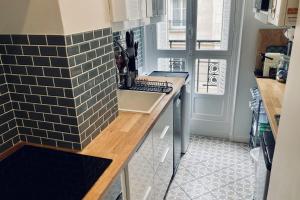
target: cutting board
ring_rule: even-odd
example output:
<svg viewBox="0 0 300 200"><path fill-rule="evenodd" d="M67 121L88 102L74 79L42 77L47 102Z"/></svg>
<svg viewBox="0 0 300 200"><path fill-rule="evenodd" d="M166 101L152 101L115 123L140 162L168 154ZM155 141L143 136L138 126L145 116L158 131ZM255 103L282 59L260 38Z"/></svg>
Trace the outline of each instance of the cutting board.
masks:
<svg viewBox="0 0 300 200"><path fill-rule="evenodd" d="M262 63L260 54L266 52L266 48L270 46L283 46L288 44L288 40L284 35L285 29L261 29L258 31L257 44L256 65L256 69L263 69L263 63Z"/></svg>

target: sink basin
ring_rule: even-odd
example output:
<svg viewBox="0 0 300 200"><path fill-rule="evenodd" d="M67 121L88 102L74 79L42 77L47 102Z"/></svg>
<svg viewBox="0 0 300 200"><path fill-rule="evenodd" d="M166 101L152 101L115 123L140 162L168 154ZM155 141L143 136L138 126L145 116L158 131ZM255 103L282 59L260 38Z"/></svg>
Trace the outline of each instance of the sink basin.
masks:
<svg viewBox="0 0 300 200"><path fill-rule="evenodd" d="M118 102L119 110L121 111L125 111L143 113L150 114L152 111L157 105L165 95L164 93L148 92L141 91L125 90L118 90Z"/></svg>

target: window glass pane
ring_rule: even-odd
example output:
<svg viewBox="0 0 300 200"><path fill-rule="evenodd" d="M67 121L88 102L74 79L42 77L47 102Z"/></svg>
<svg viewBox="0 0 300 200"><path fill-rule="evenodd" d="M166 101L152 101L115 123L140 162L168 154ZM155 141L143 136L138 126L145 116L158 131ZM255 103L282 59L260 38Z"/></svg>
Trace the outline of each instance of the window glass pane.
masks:
<svg viewBox="0 0 300 200"><path fill-rule="evenodd" d="M149 74L154 71L172 71L174 72L187 71L185 59L181 58L158 58L154 64L152 65L145 65L143 68L142 73L147 74Z"/></svg>
<svg viewBox="0 0 300 200"><path fill-rule="evenodd" d="M157 45L158 49L185 49L186 47L186 0L167 0L167 18L166 22L163 22L157 23Z"/></svg>
<svg viewBox="0 0 300 200"><path fill-rule="evenodd" d="M158 70L163 71L172 71L176 72L185 71L185 59L181 58L159 58L158 61Z"/></svg>
<svg viewBox="0 0 300 200"><path fill-rule="evenodd" d="M224 95L225 89L226 67L226 60L220 59L197 59L195 65L195 93L202 94Z"/></svg>
<svg viewBox="0 0 300 200"><path fill-rule="evenodd" d="M209 0L211 1L203 0L198 0L197 26L197 37L196 50L227 50L228 48L230 17L230 10L231 0Z"/></svg>

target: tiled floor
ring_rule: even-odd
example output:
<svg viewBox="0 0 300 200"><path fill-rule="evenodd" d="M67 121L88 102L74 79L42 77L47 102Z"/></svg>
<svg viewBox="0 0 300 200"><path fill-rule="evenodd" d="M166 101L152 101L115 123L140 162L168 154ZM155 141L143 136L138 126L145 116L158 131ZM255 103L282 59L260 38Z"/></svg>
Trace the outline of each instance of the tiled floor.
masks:
<svg viewBox="0 0 300 200"><path fill-rule="evenodd" d="M247 144L235 143L220 139L197 136L191 136L191 143L187 152L182 159L177 173L172 183L166 199L169 200L253 200L254 184L254 166L251 160Z"/></svg>

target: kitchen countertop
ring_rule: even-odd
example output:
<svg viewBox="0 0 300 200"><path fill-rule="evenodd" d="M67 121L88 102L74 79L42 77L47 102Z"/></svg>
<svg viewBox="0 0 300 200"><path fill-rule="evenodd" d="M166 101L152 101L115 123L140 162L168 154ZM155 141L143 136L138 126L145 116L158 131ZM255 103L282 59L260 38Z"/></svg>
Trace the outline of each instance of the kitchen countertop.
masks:
<svg viewBox="0 0 300 200"><path fill-rule="evenodd" d="M91 188L84 198L86 200L90 200L101 199L110 186L127 164L139 146L152 128L162 112L167 106L175 95L181 88L185 82L184 78L158 77L141 76L140 78L157 81L167 81L173 83L173 91L169 94L164 96L163 98L150 114L138 113L119 111L119 116L89 144L81 151L75 152L69 149L55 148L50 146L31 144L33 146L42 147L76 153L103 158L113 159L111 163L101 176ZM0 155L0 160L10 155L28 143L21 142Z"/></svg>
<svg viewBox="0 0 300 200"><path fill-rule="evenodd" d="M275 115L277 114L281 114L281 111L284 94L285 88L285 84L284 84L272 79L260 78L256 78L256 81L262 98L263 104L267 114L269 121L275 140L278 134L278 126L276 122Z"/></svg>
<svg viewBox="0 0 300 200"><path fill-rule="evenodd" d="M113 123L112 123L98 136L81 152L82 154L100 157L109 158L113 160L110 165L86 195L84 199L89 200L101 198L114 180L126 165L136 150L143 141L168 103L172 100L173 96L178 92L183 85L185 80L183 78L149 77L142 77L151 80L168 81L173 83L173 90L170 94L165 96L150 114L127 112L120 111L119 115Z"/></svg>

